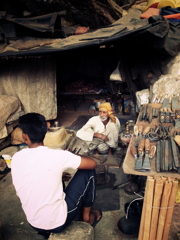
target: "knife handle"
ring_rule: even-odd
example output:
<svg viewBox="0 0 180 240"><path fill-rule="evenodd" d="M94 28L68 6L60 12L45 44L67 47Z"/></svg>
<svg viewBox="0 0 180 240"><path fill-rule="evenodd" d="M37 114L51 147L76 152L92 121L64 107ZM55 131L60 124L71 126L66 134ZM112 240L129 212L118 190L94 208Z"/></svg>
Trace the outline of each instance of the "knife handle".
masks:
<svg viewBox="0 0 180 240"><path fill-rule="evenodd" d="M145 150L148 151L150 150L150 140L149 139L145 139Z"/></svg>
<svg viewBox="0 0 180 240"><path fill-rule="evenodd" d="M137 155L137 150L135 146L132 146L131 148L131 152L133 156Z"/></svg>
<svg viewBox="0 0 180 240"><path fill-rule="evenodd" d="M141 124L138 128L139 133L142 133L143 129L142 125Z"/></svg>
<svg viewBox="0 0 180 240"><path fill-rule="evenodd" d="M150 150L149 155L149 157L151 160L154 156L156 152L156 147L157 146L153 145Z"/></svg>
<svg viewBox="0 0 180 240"><path fill-rule="evenodd" d="M148 126L144 128L146 129L143 130L143 135L146 135L150 130L151 128L152 127Z"/></svg>
<svg viewBox="0 0 180 240"><path fill-rule="evenodd" d="M142 152L144 149L145 143L145 139L141 139L138 146L138 152Z"/></svg>
<svg viewBox="0 0 180 240"><path fill-rule="evenodd" d="M136 124L134 127L134 135L137 136L138 136L138 126Z"/></svg>

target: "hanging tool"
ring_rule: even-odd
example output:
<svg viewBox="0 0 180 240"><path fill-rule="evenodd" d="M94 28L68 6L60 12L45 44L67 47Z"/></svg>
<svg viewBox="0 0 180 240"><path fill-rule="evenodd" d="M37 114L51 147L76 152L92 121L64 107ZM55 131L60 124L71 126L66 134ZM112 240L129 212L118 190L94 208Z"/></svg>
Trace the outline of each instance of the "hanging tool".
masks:
<svg viewBox="0 0 180 240"><path fill-rule="evenodd" d="M161 156L160 151L161 150L160 141L158 141L157 144L157 148L156 161L156 171L159 172L160 172L160 160Z"/></svg>
<svg viewBox="0 0 180 240"><path fill-rule="evenodd" d="M135 166L138 159L137 155L137 151L136 147L132 145L131 150L131 152L133 156L135 161Z"/></svg>
<svg viewBox="0 0 180 240"><path fill-rule="evenodd" d="M160 171L164 171L165 167L164 156L165 158L165 139L161 139L160 142Z"/></svg>
<svg viewBox="0 0 180 240"><path fill-rule="evenodd" d="M171 142L173 157L174 161L173 161L175 168L175 169L179 167L180 167L178 156L179 154L177 148L177 146L174 140L173 136L170 137Z"/></svg>
<svg viewBox="0 0 180 240"><path fill-rule="evenodd" d="M165 141L164 156L164 170L167 171L168 171L169 159L169 147L168 149L169 145L169 139L166 139Z"/></svg>
<svg viewBox="0 0 180 240"><path fill-rule="evenodd" d="M135 124L134 129L135 141L134 146L137 147L138 147L138 126L136 125Z"/></svg>
<svg viewBox="0 0 180 240"><path fill-rule="evenodd" d="M150 104L148 110L149 111L148 114L149 115L148 118L149 116L148 120L150 124L152 120L152 106Z"/></svg>
<svg viewBox="0 0 180 240"><path fill-rule="evenodd" d="M142 167L143 170L148 171L150 170L150 162L149 157L150 143L149 139L145 139L145 155Z"/></svg>
<svg viewBox="0 0 180 240"><path fill-rule="evenodd" d="M135 166L135 170L141 170L142 169L143 155L144 151L143 153L144 149L145 139L141 139L141 140L138 147L138 154L139 156Z"/></svg>
<svg viewBox="0 0 180 240"><path fill-rule="evenodd" d="M142 138L142 136L143 128L141 124L138 128L138 136L139 134L138 139L138 145L139 143Z"/></svg>
<svg viewBox="0 0 180 240"><path fill-rule="evenodd" d="M168 149L169 151L168 165L168 170L171 171L172 171L173 167L173 157L171 144L171 140L170 139L168 143L169 143Z"/></svg>
<svg viewBox="0 0 180 240"><path fill-rule="evenodd" d="M143 133L143 138L146 138L146 134L148 134L149 133L151 129L150 125L148 125L148 126L144 128Z"/></svg>
<svg viewBox="0 0 180 240"><path fill-rule="evenodd" d="M149 156L150 162L152 160L156 152L156 146L154 145L152 146L151 147L149 152Z"/></svg>

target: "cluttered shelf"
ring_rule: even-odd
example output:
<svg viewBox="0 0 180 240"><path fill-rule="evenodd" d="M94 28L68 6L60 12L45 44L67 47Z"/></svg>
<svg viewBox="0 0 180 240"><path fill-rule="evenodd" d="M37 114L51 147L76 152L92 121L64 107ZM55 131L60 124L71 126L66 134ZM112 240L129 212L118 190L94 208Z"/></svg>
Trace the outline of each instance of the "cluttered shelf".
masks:
<svg viewBox="0 0 180 240"><path fill-rule="evenodd" d="M177 151L179 151L178 144L174 140L174 132L179 132L179 129L175 128L174 123L171 122L177 122L176 119L166 121L166 112L163 111L162 104L147 104L149 110L148 117L152 119L142 119L142 112L140 112L137 120L136 125L139 129L143 129L141 133L140 132L141 138L137 146L136 142L137 140L135 135L132 136L129 144L123 164L123 168L124 172L128 174L148 176L155 176L174 177L180 180L179 165L179 158L176 163L174 157L175 155L179 156ZM148 129L151 134L153 130L153 135L160 135L156 133L159 132L154 130L160 127L164 129L165 133L161 132L161 133L161 137L159 136L159 141L149 141L149 145L147 154L146 156L146 150L145 141L148 141L147 133L142 133ZM150 149L155 146L156 151L153 157L149 159L150 155ZM145 166L143 169L144 159L148 156L149 166L147 168L147 161ZM153 117L152 110L154 109L158 110L158 113L156 117ZM137 163L137 160L141 158L141 167L138 170ZM143 150L139 151L140 149L139 144L140 146L140 141L144 142ZM172 112L167 112L170 117L172 115L174 119L175 111L170 111ZM167 166L167 168L163 168L162 164ZM164 117L163 123L160 119ZM164 145L164 151L163 148L160 142ZM142 152L143 157L141 157L140 152ZM159 158L159 163L157 163L157 158ZM168 134L168 129L170 130ZM162 137L164 133L164 138ZM133 153L134 149L136 151ZM169 167L171 163L171 168ZM176 153L173 152L176 151ZM161 162L164 161L164 163Z"/></svg>

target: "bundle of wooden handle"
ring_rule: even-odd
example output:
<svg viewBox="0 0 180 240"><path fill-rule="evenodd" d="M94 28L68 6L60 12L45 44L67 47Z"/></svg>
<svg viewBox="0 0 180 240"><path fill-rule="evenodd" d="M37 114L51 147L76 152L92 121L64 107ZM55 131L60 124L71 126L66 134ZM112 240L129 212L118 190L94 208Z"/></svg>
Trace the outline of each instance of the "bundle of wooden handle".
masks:
<svg viewBox="0 0 180 240"><path fill-rule="evenodd" d="M143 207L139 232L138 240L167 240L169 235L170 227L173 213L178 185L178 181L174 178L158 177L154 177L148 176L147 179L144 200Z"/></svg>

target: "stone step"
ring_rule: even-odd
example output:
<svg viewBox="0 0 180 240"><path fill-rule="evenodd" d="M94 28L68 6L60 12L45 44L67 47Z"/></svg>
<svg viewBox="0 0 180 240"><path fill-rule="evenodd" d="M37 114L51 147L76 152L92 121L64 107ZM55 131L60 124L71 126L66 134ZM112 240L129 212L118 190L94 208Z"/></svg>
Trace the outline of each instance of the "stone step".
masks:
<svg viewBox="0 0 180 240"><path fill-rule="evenodd" d="M51 233L50 238L49 236L48 240L76 240L74 239L83 240L94 240L94 228L89 224L84 222L78 221L73 221L71 224L60 233L54 234L56 233Z"/></svg>

